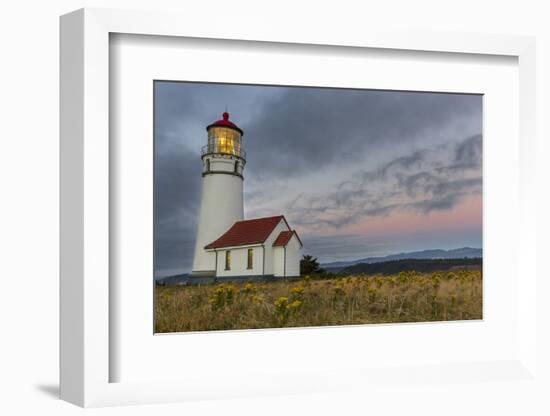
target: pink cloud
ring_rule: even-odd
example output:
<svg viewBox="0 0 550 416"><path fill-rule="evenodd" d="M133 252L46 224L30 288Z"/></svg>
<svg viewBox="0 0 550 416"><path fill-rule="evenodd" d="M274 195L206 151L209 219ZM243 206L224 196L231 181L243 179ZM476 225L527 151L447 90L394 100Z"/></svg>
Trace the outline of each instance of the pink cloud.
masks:
<svg viewBox="0 0 550 416"><path fill-rule="evenodd" d="M343 227L337 230L332 229L319 233L322 235L326 234L335 235L390 235L407 234L417 232L444 231L446 230L451 231L467 227L482 226L482 198L479 194L466 199L452 209L441 211L435 211L425 214L410 210L403 210L395 211L386 216L373 217L363 220L362 222Z"/></svg>

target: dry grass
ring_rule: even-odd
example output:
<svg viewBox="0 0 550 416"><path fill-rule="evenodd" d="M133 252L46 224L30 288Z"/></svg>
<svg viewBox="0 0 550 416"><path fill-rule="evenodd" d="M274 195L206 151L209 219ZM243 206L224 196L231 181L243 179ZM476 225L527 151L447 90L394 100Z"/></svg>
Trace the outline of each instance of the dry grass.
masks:
<svg viewBox="0 0 550 416"><path fill-rule="evenodd" d="M306 277L299 281L290 282L226 284L194 286L157 287L155 293L155 332L172 332L316 326L356 324L434 321L482 319L482 276L480 271L462 270L458 271L427 274L404 272L394 276L358 276L320 280L316 280Z"/></svg>

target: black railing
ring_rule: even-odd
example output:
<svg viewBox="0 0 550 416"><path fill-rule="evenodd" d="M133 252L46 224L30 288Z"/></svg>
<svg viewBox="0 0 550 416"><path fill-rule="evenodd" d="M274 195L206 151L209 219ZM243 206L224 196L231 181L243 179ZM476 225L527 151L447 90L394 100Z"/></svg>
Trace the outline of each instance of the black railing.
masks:
<svg viewBox="0 0 550 416"><path fill-rule="evenodd" d="M206 145L201 148L201 156L209 154L214 154L231 155L239 157L246 160L246 153L243 148L238 148L229 146L211 145Z"/></svg>

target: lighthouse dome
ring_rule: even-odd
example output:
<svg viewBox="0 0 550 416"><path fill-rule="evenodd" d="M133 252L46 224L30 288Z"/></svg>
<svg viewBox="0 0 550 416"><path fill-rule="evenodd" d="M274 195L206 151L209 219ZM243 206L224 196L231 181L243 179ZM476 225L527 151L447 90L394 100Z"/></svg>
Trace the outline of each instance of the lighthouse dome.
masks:
<svg viewBox="0 0 550 416"><path fill-rule="evenodd" d="M239 132L241 136L244 134L243 132L236 124L229 120L229 113L225 111L222 115L222 119L220 119L207 126L207 131L214 127L225 127L233 129Z"/></svg>

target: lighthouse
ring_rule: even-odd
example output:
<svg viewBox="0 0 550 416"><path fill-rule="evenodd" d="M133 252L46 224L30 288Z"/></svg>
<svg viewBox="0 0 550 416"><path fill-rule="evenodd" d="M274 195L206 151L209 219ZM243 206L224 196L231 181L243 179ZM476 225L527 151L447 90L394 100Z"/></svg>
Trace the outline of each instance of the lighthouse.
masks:
<svg viewBox="0 0 550 416"><path fill-rule="evenodd" d="M236 222L243 219L244 214L243 201L243 175L246 162L246 154L242 146L243 131L235 124L229 120L229 114L224 112L221 119L214 122L206 127L208 143L201 150L202 168L202 192L193 266L191 276L214 276L216 267L215 253L206 251L204 247L224 233Z"/></svg>
<svg viewBox="0 0 550 416"><path fill-rule="evenodd" d="M300 251L303 245L296 231L290 227L284 215L250 219L244 220L243 193L244 169L246 162L246 154L242 145L243 132L236 124L229 120L229 114L224 112L221 119L207 126L207 143L201 150L202 170L202 191L199 214L194 257L190 283L206 283L214 281L245 281L256 278L265 279L275 279L299 276Z"/></svg>

